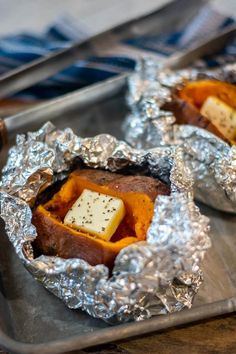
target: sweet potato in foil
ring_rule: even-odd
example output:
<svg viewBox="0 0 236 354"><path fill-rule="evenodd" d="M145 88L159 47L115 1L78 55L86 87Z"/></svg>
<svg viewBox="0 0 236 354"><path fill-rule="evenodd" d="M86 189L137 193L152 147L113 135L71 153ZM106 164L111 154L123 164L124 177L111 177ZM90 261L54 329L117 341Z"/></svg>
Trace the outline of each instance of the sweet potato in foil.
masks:
<svg viewBox="0 0 236 354"><path fill-rule="evenodd" d="M236 86L228 83L216 80L200 80L198 81L188 82L180 89L174 92L172 101L165 104L163 108L173 112L176 118L178 124L188 124L200 127L209 131L225 141L231 143L236 143L236 112L234 111L236 108ZM220 111L217 119L217 113L214 120L214 112L212 112L211 119L202 112L202 108L207 99L212 98L216 100L216 106L222 102L222 104L229 108L228 118L223 115Z"/></svg>
<svg viewBox="0 0 236 354"><path fill-rule="evenodd" d="M47 202L38 206L33 213L33 223L36 227L38 235L36 239L36 247L44 255L58 256L64 258L79 258L85 260L91 265L104 264L110 268L112 268L115 258L121 249L132 243L146 239L146 235L152 219L154 210L154 201L158 194L167 195L170 193L169 187L159 181L147 176L123 176L119 174L98 170L87 169L83 170L76 170L70 174L68 180L64 183L59 191ZM85 188L86 189L122 199L124 203L126 212L125 216L110 241L106 241L66 225L63 222L65 216L68 211L81 194Z"/></svg>

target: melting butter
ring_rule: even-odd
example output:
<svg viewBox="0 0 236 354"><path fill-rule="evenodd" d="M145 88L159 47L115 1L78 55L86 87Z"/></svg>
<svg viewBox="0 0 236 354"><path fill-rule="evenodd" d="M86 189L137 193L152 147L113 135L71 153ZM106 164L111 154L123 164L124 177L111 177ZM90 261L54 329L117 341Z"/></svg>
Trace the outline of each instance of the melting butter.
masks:
<svg viewBox="0 0 236 354"><path fill-rule="evenodd" d="M119 225L125 215L125 208L124 204L122 200L118 198L112 197L108 195L100 193L85 189L67 213L64 219L64 224L65 224L80 230L99 237L107 241L109 241Z"/></svg>
<svg viewBox="0 0 236 354"><path fill-rule="evenodd" d="M234 140L236 136L236 111L231 107L222 101L218 98L214 96L209 96L204 102L200 112L203 116L207 117L217 128L226 138L230 140Z"/></svg>

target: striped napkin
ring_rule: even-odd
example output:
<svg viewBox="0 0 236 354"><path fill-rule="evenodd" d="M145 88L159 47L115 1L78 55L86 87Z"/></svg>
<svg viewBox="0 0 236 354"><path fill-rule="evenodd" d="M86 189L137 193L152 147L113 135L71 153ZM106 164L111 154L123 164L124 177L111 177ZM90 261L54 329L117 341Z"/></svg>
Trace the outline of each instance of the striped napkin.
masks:
<svg viewBox="0 0 236 354"><path fill-rule="evenodd" d="M207 4L197 15L188 26L177 32L173 32L160 35L150 35L137 38L120 38L115 40L108 52L100 51L97 56L92 56L82 61L75 62L74 65L46 80L32 87L17 94L15 97L27 100L36 99L47 99L59 96L66 93L134 69L137 57L137 53L141 55L150 54L162 59L177 52L191 47L198 41L206 37L209 33L213 34L234 23L234 19L223 15L217 12ZM90 37L90 31L79 25L78 21L72 18L62 17L41 35L23 33L12 36L5 37L0 40L0 75L19 66L46 55L52 51L65 48L75 41L82 41ZM236 41L232 41L223 51L212 58L204 58L196 64L201 65L216 66L226 62L230 62L236 58Z"/></svg>

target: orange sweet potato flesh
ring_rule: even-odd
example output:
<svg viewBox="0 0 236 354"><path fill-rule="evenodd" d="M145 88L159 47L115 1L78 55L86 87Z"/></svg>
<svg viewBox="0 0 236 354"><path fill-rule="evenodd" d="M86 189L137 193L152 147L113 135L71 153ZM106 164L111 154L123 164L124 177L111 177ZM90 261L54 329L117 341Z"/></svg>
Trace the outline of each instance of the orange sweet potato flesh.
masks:
<svg viewBox="0 0 236 354"><path fill-rule="evenodd" d="M33 217L32 222L36 227L38 235L36 239L36 246L44 255L50 255L59 256L63 258L79 258L85 260L91 265L104 264L111 269L114 263L114 259L121 249L134 242L145 240L148 228L152 220L154 208L154 200L158 194L169 194L169 188L160 182L149 177L141 176L125 176L97 170L88 169L84 170L77 170L70 175L67 181L55 195L45 205L39 205L33 213ZM64 218L67 212L85 188L94 191L102 193L122 199L125 205L126 215L113 236L110 241L105 241L88 234L81 232L63 224ZM133 183L135 179L137 183Z"/></svg>
<svg viewBox="0 0 236 354"><path fill-rule="evenodd" d="M214 96L218 98L233 108L236 108L236 86L231 84L220 81L214 80L198 80L200 81L187 82L185 86L173 94L173 101L166 103L162 108L173 112L176 118L177 124L188 124L200 127L209 131L217 136L223 140L229 143L228 139L224 136L210 120L200 114L200 110L205 100L210 96Z"/></svg>
<svg viewBox="0 0 236 354"><path fill-rule="evenodd" d="M218 98L233 108L236 108L236 86L231 84L220 81L212 80L198 80L200 81L190 82L181 90L178 93L179 98L194 105L196 108L200 109L206 99L210 96L214 96Z"/></svg>

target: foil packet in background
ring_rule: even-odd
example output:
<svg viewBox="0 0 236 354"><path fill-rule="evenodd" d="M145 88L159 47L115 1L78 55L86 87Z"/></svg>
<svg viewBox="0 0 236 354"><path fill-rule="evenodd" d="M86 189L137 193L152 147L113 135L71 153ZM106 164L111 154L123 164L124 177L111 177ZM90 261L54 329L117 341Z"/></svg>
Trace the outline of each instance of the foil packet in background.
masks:
<svg viewBox="0 0 236 354"><path fill-rule="evenodd" d="M201 215L192 198L192 180L183 162L181 149L169 148L159 148L148 150L137 150L109 135L99 135L95 137L82 139L74 134L71 129L57 130L51 123L47 123L39 131L18 136L16 145L10 149L8 160L3 172L0 194L1 217L4 219L6 232L18 255L28 270L50 291L62 300L69 308L86 310L88 314L112 323L145 319L157 314L178 311L185 307L190 307L202 281L200 263L211 244L208 234L208 219ZM31 221L31 208L34 204L37 194L55 181L68 175L71 166L75 157L80 157L88 167L108 169L113 172L133 166L145 167L152 176L171 183L171 196L160 196L156 199L154 216L148 232L146 241L139 242L123 249L118 255L111 276L107 267L103 265L92 266L80 259L64 259L57 257L41 256L35 259L32 242L37 236L37 232Z"/></svg>
<svg viewBox="0 0 236 354"><path fill-rule="evenodd" d="M232 83L236 83L236 65L232 64L213 70L188 69L176 71L162 68L157 63L150 59L145 60L141 60L137 66L136 71L129 79L129 88L127 99L131 112L126 118L123 126L126 141L134 147L147 149L162 146L181 146L183 150L183 157L186 164L191 171L194 181L194 191L196 199L212 207L222 211L236 213L236 146L231 146L211 133L195 126L175 124L175 118L172 113L162 109L164 105L169 103L172 99L172 91L181 87L188 81L210 78Z"/></svg>

